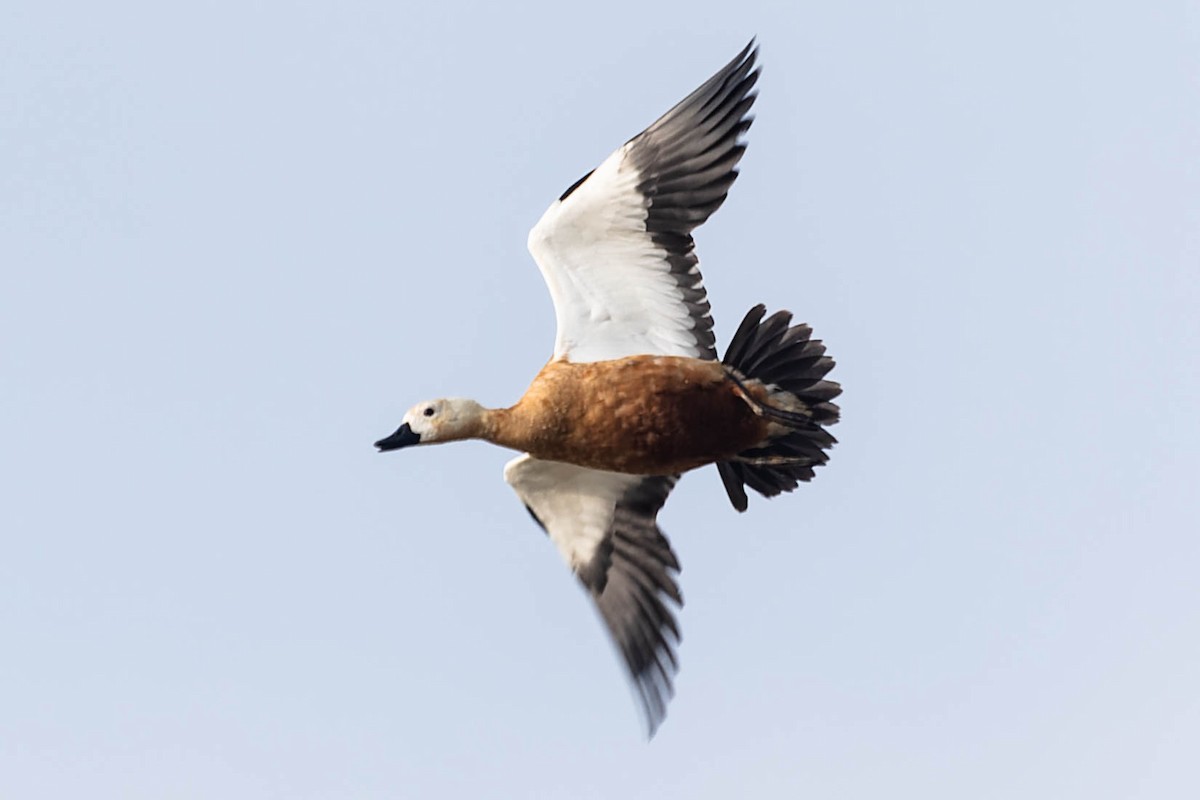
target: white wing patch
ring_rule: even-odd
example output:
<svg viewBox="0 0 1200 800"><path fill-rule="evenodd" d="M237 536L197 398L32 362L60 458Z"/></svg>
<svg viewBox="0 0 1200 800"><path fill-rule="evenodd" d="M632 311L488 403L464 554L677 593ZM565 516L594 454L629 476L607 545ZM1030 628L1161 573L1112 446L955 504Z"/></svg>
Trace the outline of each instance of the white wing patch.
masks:
<svg viewBox="0 0 1200 800"><path fill-rule="evenodd" d="M656 245L646 231L648 200L637 188L639 173L626 159L627 144L613 154L565 200L553 203L529 234L528 245L554 300L557 324L554 356L577 362L608 360L635 354L658 354L697 357L701 356L690 330L695 326L668 267L666 250Z"/></svg>
<svg viewBox="0 0 1200 800"><path fill-rule="evenodd" d="M622 496L641 479L637 476L594 470L565 463L540 460L525 454L505 464L504 477L540 522L570 568L576 572L584 571L594 560L601 542L609 535L616 505Z"/></svg>
<svg viewBox="0 0 1200 800"><path fill-rule="evenodd" d="M720 206L737 174L735 167L745 149L738 139L750 125L748 112L755 99L755 54L752 43L725 67L638 136L627 142L550 206L529 234L528 246L548 286L555 307L557 326L554 358L588 363L644 353L715 359L710 311L690 233Z"/></svg>

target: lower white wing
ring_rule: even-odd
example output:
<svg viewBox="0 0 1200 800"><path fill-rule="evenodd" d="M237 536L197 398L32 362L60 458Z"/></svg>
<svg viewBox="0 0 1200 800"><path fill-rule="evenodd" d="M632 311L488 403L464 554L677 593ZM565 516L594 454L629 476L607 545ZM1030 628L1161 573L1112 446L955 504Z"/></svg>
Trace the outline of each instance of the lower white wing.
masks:
<svg viewBox="0 0 1200 800"><path fill-rule="evenodd" d="M715 358L711 316L691 235L724 201L745 148L738 138L751 124L747 114L756 97L751 91L758 77L752 42L730 63L638 136L634 137L554 202L531 231L527 244L550 290L558 320L554 357L581 363L644 354Z"/></svg>
<svg viewBox="0 0 1200 800"><path fill-rule="evenodd" d="M665 537L656 524L656 517L678 476L638 476L594 470L559 462L543 461L525 454L506 464L504 476L591 595L625 661L640 696L651 734L664 717L677 665L674 649L680 634L668 600L682 606L682 597L674 578L680 567Z"/></svg>

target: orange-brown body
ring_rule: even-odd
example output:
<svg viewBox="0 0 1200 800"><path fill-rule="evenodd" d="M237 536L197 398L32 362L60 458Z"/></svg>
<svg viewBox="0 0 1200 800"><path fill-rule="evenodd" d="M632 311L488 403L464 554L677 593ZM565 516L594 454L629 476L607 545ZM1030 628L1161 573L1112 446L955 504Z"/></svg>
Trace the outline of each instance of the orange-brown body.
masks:
<svg viewBox="0 0 1200 800"><path fill-rule="evenodd" d="M484 438L546 460L563 461L591 468L637 474L674 474L728 458L765 443L773 425L755 414L720 362L681 357L640 355L608 361L576 364L560 360L546 364L514 407L493 412ZM766 400L769 391L758 381L743 381L754 400Z"/></svg>

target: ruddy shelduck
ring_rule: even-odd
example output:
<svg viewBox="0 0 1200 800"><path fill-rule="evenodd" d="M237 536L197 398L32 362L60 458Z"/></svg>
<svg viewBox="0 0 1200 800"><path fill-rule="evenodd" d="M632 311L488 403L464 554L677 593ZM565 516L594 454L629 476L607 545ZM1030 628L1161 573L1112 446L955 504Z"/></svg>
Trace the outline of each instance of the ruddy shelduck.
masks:
<svg viewBox="0 0 1200 800"><path fill-rule="evenodd" d="M479 438L524 453L506 465L504 476L591 595L627 665L652 734L664 716L672 688L679 631L670 602L681 607L677 560L655 518L682 472L715 463L734 508L747 509L746 487L769 498L809 480L835 440L824 428L837 421L839 385L824 378L834 365L807 325L791 325L791 314L781 311L767 317L761 304L747 314L718 362L711 316L691 233L721 205L736 177L755 96L757 50L752 41L737 57L667 113L566 190L533 227L527 243L552 295L558 327L553 356L511 408L487 409L468 399L448 398L419 403L406 413L398 430L375 444L381 450Z"/></svg>

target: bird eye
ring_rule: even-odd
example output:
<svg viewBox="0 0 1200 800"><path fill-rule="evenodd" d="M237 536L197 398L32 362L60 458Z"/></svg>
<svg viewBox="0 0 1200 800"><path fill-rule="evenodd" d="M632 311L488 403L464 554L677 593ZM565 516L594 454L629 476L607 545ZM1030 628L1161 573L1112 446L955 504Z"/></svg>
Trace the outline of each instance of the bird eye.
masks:
<svg viewBox="0 0 1200 800"><path fill-rule="evenodd" d="M426 407L423 411L423 415L426 417L430 417L434 415L435 412L433 407Z"/></svg>

